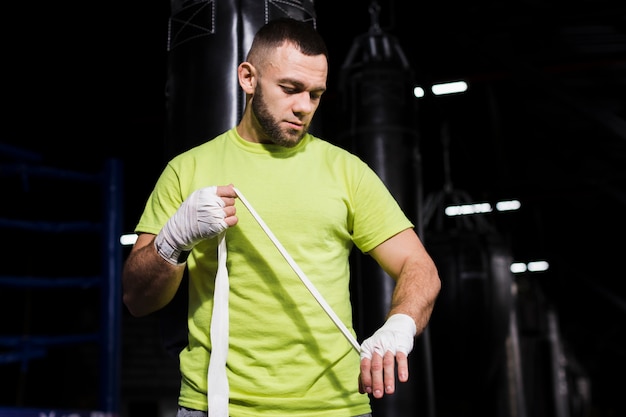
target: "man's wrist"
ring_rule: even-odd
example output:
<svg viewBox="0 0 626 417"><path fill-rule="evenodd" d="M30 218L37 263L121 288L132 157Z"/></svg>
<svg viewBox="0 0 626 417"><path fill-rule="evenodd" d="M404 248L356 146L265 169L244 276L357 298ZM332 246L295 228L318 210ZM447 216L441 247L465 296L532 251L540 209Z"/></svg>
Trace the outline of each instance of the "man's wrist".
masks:
<svg viewBox="0 0 626 417"><path fill-rule="evenodd" d="M176 265L180 265L186 262L187 258L189 255L190 251L182 250L175 247L170 244L163 236L161 233L157 235L154 241L155 248L158 254L164 259L171 264Z"/></svg>
<svg viewBox="0 0 626 417"><path fill-rule="evenodd" d="M397 313L390 316L387 320L385 324L390 326L395 329L405 329L414 336L416 335L417 331L416 327L415 322L412 317L406 314L401 313Z"/></svg>

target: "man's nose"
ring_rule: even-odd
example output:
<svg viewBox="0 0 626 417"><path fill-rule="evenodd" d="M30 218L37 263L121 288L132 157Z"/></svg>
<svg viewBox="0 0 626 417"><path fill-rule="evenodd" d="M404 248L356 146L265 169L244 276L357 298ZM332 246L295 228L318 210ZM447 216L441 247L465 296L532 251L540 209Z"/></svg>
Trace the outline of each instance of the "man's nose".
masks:
<svg viewBox="0 0 626 417"><path fill-rule="evenodd" d="M315 105L308 92L303 92L296 95L294 104L293 109L294 113L298 113L307 114L311 113L315 109Z"/></svg>

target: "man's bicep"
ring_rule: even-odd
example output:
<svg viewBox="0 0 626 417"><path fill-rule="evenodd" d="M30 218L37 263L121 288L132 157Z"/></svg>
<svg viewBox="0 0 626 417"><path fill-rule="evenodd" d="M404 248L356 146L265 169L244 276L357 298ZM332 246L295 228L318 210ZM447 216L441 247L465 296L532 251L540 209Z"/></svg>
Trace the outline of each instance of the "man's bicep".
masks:
<svg viewBox="0 0 626 417"><path fill-rule="evenodd" d="M423 249L421 242L412 228L408 228L400 232L386 240L368 252L387 273L394 278L398 276L405 262L412 257L419 256Z"/></svg>

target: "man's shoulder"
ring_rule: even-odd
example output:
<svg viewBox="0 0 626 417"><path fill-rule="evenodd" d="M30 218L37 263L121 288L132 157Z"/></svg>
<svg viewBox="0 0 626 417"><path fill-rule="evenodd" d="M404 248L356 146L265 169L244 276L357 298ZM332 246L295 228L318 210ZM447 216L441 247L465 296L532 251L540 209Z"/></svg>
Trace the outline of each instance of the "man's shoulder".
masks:
<svg viewBox="0 0 626 417"><path fill-rule="evenodd" d="M321 149L339 153L342 154L348 154L352 155L352 152L342 144L328 139L323 136L317 134L313 134L309 133L311 138L310 142L313 143Z"/></svg>
<svg viewBox="0 0 626 417"><path fill-rule="evenodd" d="M328 140L311 134L312 138L311 143L318 147L318 151L326 154L326 157L330 157L339 158L343 160L348 161L355 163L361 164L363 162L360 157L353 152L342 144L338 142L332 142Z"/></svg>

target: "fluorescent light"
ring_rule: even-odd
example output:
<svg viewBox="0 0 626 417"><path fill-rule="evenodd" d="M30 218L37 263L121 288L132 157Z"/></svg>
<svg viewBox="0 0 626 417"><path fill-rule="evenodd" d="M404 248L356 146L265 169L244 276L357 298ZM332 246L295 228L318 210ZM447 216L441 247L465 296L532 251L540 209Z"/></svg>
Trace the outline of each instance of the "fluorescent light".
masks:
<svg viewBox="0 0 626 417"><path fill-rule="evenodd" d="M124 246L132 246L136 242L138 235L136 234L125 234L120 237L120 243Z"/></svg>
<svg viewBox="0 0 626 417"><path fill-rule="evenodd" d="M453 206L449 206L445 208L445 214L448 216L467 215L472 214L487 213L492 211L492 206L488 203L475 203L477 204L472 204Z"/></svg>
<svg viewBox="0 0 626 417"><path fill-rule="evenodd" d="M423 88L418 86L419 87L415 87L413 91L414 95L416 98L420 98L424 96L425 94L425 92Z"/></svg>
<svg viewBox="0 0 626 417"><path fill-rule="evenodd" d="M465 215L487 213L492 212L493 208L491 204L487 202L482 203L476 203L452 206L445 207L445 215L450 216ZM499 211L510 211L517 210L521 207L521 203L517 200L509 200L505 201L500 201L496 203L496 209Z"/></svg>
<svg viewBox="0 0 626 417"><path fill-rule="evenodd" d="M443 95L457 93L465 92L468 87L467 83L463 81L452 82L446 83L436 84L431 87L431 91L436 95Z"/></svg>
<svg viewBox="0 0 626 417"><path fill-rule="evenodd" d="M532 272L538 272L545 271L549 269L549 265L548 262L544 261L532 261L534 262L529 262L527 266L529 271Z"/></svg>
<svg viewBox="0 0 626 417"><path fill-rule="evenodd" d="M510 264L510 270L512 273L537 272L541 272L545 271L549 269L549 263L546 261L532 261L527 263L518 262Z"/></svg>
<svg viewBox="0 0 626 417"><path fill-rule="evenodd" d="M509 200L507 201L500 201L496 203L496 209L499 211L507 211L518 210L521 206L521 205L520 201L516 200Z"/></svg>

